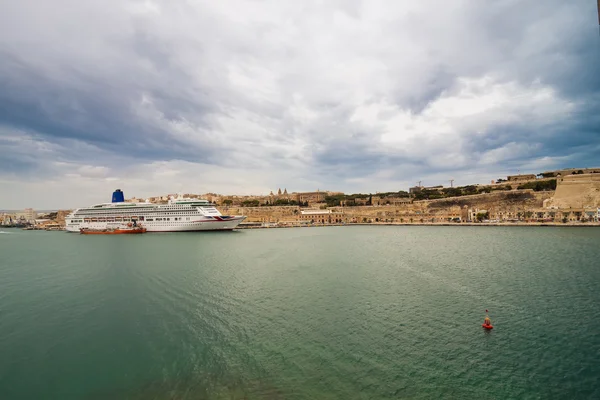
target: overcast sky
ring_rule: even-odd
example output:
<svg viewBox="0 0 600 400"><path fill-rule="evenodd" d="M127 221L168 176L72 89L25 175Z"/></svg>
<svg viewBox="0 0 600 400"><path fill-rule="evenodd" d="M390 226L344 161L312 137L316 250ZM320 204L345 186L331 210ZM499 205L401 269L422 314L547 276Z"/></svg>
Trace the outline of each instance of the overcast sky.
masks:
<svg viewBox="0 0 600 400"><path fill-rule="evenodd" d="M600 38L595 0L511 0L327 1L57 0L0 0L0 209L67 208L110 200L113 189L121 187L127 197L175 193L267 194L280 188L290 191L334 190L349 193L406 190L420 180L425 185L482 183L517 172L534 173L561 167L600 166Z"/></svg>

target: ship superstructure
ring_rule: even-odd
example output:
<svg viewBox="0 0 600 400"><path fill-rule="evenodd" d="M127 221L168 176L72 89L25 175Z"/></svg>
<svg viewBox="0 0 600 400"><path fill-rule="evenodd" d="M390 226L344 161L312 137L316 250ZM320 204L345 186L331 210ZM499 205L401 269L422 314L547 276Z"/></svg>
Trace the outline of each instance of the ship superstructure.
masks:
<svg viewBox="0 0 600 400"><path fill-rule="evenodd" d="M171 197L166 204L140 203L131 203L125 202L123 192L118 188L113 194L112 202L96 204L90 207L77 209L65 218L66 230L72 232L80 232L80 228L91 229L109 229L121 226L125 223L134 222L143 226L149 232L207 231L212 230L233 230L247 217L243 216L226 216L221 214L213 203L206 200L175 197Z"/></svg>

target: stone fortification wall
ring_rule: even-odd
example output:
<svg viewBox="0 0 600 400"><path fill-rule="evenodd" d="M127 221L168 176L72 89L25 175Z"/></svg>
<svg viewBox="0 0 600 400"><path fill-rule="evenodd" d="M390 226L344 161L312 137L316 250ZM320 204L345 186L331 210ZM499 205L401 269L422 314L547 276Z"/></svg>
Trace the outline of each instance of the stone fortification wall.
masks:
<svg viewBox="0 0 600 400"><path fill-rule="evenodd" d="M558 170L550 171L544 171L541 175L548 177L552 176L552 177L572 175L575 174L581 174L600 173L600 168L569 168L567 169Z"/></svg>
<svg viewBox="0 0 600 400"><path fill-rule="evenodd" d="M580 174L576 175L570 175L557 179L557 188L553 199L546 203L547 206L553 206L559 208L587 208L600 207L600 174Z"/></svg>
<svg viewBox="0 0 600 400"><path fill-rule="evenodd" d="M325 221L318 219L316 223L390 222L411 223L436 223L450 221L471 221L480 220L481 216L492 221L518 221L551 220L557 222L577 222L597 218L597 210L600 206L600 173L590 174L579 174L558 177L556 191L509 190L443 199L414 201L413 203L399 204L329 208L333 215ZM231 207L218 207L225 214L247 215L247 222L304 223L308 217L301 218L302 211L307 209L294 206L249 207Z"/></svg>
<svg viewBox="0 0 600 400"><path fill-rule="evenodd" d="M465 196L452 198L422 201L414 203L425 203L429 209L440 209L454 207L480 209L490 210L499 208L509 210L513 208L523 209L524 208L541 208L545 200L550 198L554 195L554 191L540 192L535 192L529 188L524 190L520 190L496 192Z"/></svg>
<svg viewBox="0 0 600 400"><path fill-rule="evenodd" d="M531 190L498 192L444 199L418 201L411 204L374 206L338 207L329 208L334 213L339 213L344 222L387 221L393 221L417 222L422 220L432 222L438 222L456 218L467 220L467 211L487 210L494 216L515 216L526 211L541 208L545 200L549 199L555 192L535 192ZM272 207L220 207L222 214L247 215L247 222L296 222L300 220L301 208L293 206L276 206Z"/></svg>
<svg viewBox="0 0 600 400"><path fill-rule="evenodd" d="M300 208L296 206L285 206L251 207L217 207L224 215L243 215L247 216L246 222L288 222L297 221L300 213Z"/></svg>

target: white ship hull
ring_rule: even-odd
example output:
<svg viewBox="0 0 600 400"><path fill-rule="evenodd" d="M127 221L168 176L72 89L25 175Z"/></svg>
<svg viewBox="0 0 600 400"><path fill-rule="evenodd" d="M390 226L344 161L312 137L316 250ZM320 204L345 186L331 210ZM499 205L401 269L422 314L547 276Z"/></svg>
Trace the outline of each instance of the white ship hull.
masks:
<svg viewBox="0 0 600 400"><path fill-rule="evenodd" d="M97 204L86 208L77 209L65 218L66 230L70 232L79 232L81 228L96 230L101 230L109 228L116 228L128 224L143 226L147 232L179 232L233 230L247 217L243 216L224 216L216 209L215 205L205 200L177 198L169 200L166 204L138 203L128 203L123 201L122 191L118 190L113 195L113 202Z"/></svg>
<svg viewBox="0 0 600 400"><path fill-rule="evenodd" d="M171 224L158 222L149 222L139 223L145 227L147 232L183 232L204 231L233 230L245 219L244 215L239 217L233 217L232 219L225 221L185 221ZM88 222L90 223L72 224L68 224L65 229L69 232L75 232L79 233L80 228L99 229L105 229L123 225L103 222Z"/></svg>

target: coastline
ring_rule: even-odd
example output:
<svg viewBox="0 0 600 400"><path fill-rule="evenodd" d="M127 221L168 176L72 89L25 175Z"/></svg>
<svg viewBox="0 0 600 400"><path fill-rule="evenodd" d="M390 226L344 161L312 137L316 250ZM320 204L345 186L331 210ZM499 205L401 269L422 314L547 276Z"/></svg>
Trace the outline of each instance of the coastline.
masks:
<svg viewBox="0 0 600 400"><path fill-rule="evenodd" d="M238 226L233 230L268 229L312 228L354 226L431 226L464 227L575 227L600 228L600 223L596 222L588 223L570 223L548 222L532 222L478 223L419 223L373 222L375 223L339 223L317 224L303 224L259 225ZM65 228L55 229L28 229L0 226L0 230L7 228L11 230L37 231L66 232Z"/></svg>
<svg viewBox="0 0 600 400"><path fill-rule="evenodd" d="M413 223L378 222L374 223L355 223L339 224L341 223L302 225L297 224L283 225L259 226L240 226L236 227L236 230L255 229L271 229L294 228L312 228L338 226L451 226L455 227L468 226L478 226L511 227L528 227L532 226L539 227L593 227L600 228L600 223L568 223L546 222L517 222L495 223Z"/></svg>

